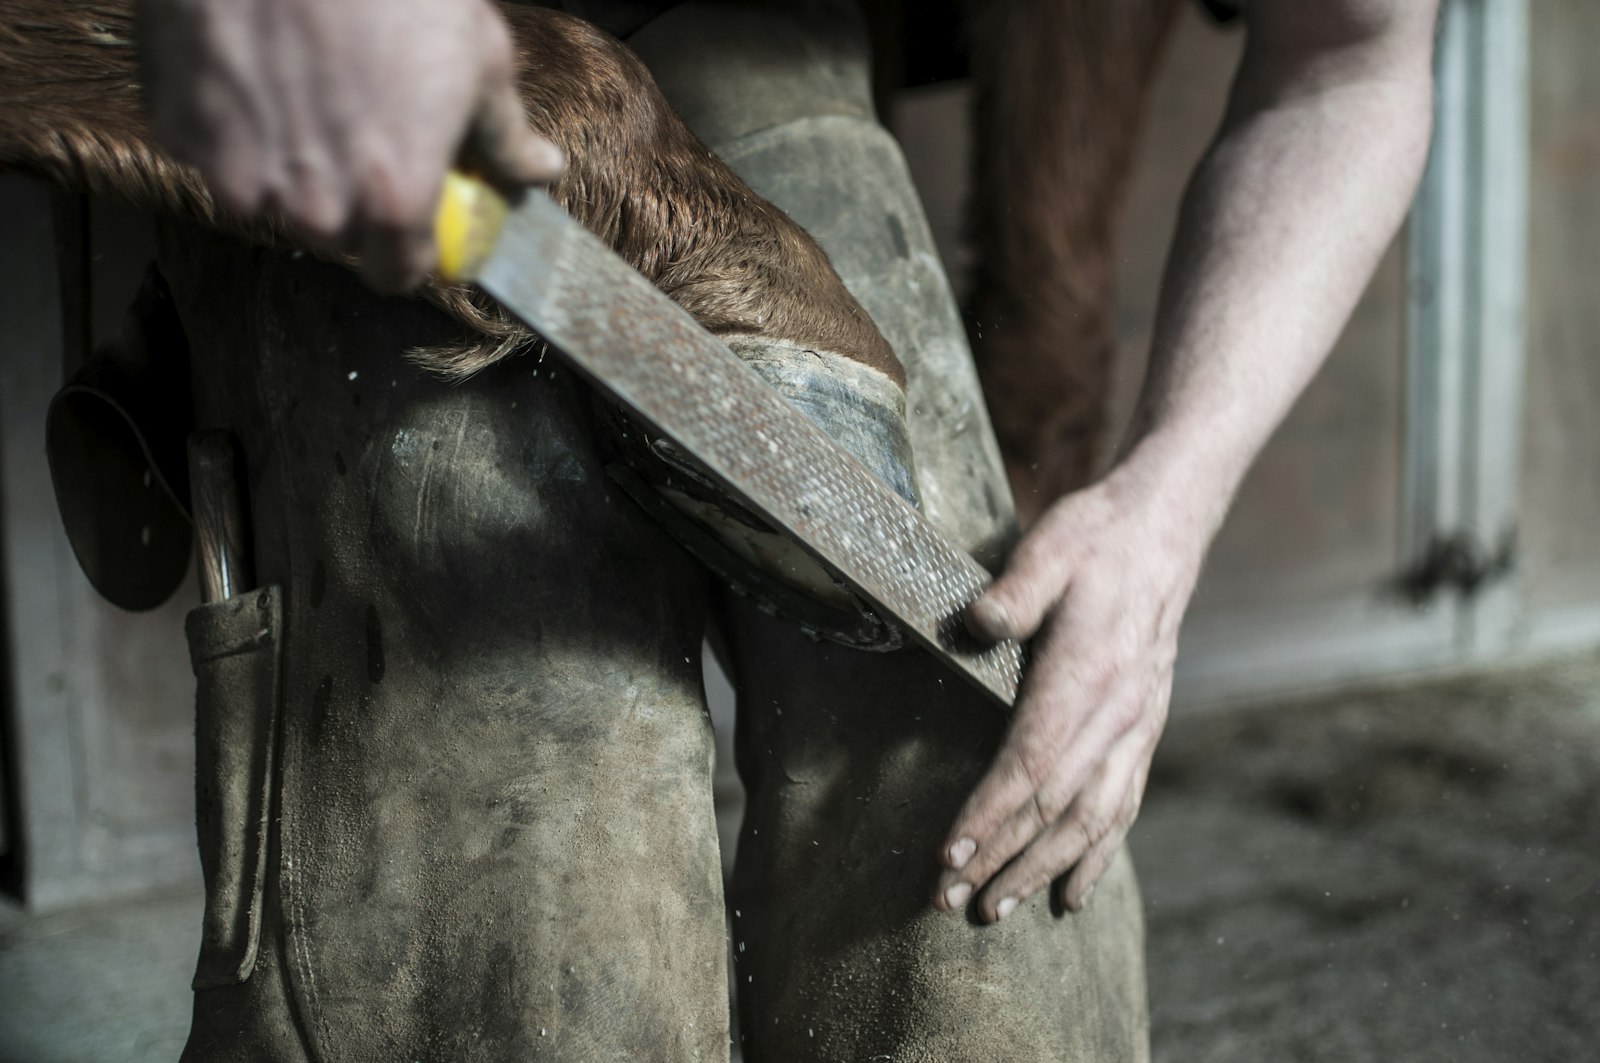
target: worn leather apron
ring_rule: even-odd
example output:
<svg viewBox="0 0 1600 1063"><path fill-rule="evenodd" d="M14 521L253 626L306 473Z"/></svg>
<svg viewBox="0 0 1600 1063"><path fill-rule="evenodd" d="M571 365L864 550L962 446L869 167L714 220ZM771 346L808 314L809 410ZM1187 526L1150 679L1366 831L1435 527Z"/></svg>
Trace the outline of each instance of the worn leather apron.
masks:
<svg viewBox="0 0 1600 1063"><path fill-rule="evenodd" d="M1142 908L1130 860L1117 857L1082 914L1056 913L1041 893L1001 924L984 927L930 908L938 845L999 744L1005 720L915 649L875 655L820 643L732 598L721 608L739 697L737 752L748 801L730 892L741 1041L749 1061L947 1060L1033 1063L1148 1059ZM682 117L754 190L789 213L814 236L906 366L909 428L923 513L958 543L992 565L1016 534L1012 503L952 295L900 150L873 116L865 35L850 0L761 5L690 0L657 19L630 40Z"/></svg>
<svg viewBox="0 0 1600 1063"><path fill-rule="evenodd" d="M724 1059L728 1050L724 932L699 655L709 593L704 573L607 478L589 394L554 362L516 357L456 386L411 368L405 350L454 342L456 325L418 302L375 297L343 269L170 225L160 263L192 355L195 424L233 428L246 450L260 590L194 610L187 625L199 687L198 784L207 905L188 1060ZM999 742L1005 721L912 650L876 655L816 643L731 599L719 611L740 693L739 762L751 798L732 889L735 970L746 1059L1138 1060L1147 1057L1140 911L1130 864L1119 857L1083 915L1058 916L1038 897L997 927L979 927L928 907L937 843ZM991 565L1015 535L1011 503L952 299L898 148L872 117L863 36L850 4L689 3L658 17L632 39L682 116L750 185L808 227L905 363L918 492L928 518Z"/></svg>

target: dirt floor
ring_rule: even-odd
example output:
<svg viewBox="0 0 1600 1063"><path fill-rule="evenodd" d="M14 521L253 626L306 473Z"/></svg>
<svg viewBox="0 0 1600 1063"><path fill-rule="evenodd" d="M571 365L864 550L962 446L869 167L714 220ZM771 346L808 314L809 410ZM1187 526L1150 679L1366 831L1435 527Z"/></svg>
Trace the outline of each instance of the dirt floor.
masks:
<svg viewBox="0 0 1600 1063"><path fill-rule="evenodd" d="M1133 846L1146 890L1155 1057L1163 1063L1223 1061L1574 1061L1600 1059L1600 656L1523 669L1335 696L1304 703L1176 718L1164 740Z"/></svg>
<svg viewBox="0 0 1600 1063"><path fill-rule="evenodd" d="M1600 656L1535 667L1241 710L1179 715L1169 728L1133 844L1145 886L1155 1053L1158 1063L1398 1063L1534 1061L1556 1063L1600 1059ZM178 895L136 905L35 917L0 909L0 1063L127 1063L174 1059L185 1034L198 898Z"/></svg>

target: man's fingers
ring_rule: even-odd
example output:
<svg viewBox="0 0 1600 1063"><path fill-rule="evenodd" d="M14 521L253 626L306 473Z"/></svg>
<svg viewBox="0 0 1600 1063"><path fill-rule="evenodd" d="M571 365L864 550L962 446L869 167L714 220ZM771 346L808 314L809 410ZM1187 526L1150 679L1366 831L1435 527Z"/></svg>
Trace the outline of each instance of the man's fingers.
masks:
<svg viewBox="0 0 1600 1063"><path fill-rule="evenodd" d="M252 217L265 206L272 192L270 178L277 169L278 145L265 139L258 131L244 127L241 122L241 128L216 128L209 137L196 137L185 145L180 158L199 171L218 207L238 217Z"/></svg>
<svg viewBox="0 0 1600 1063"><path fill-rule="evenodd" d="M1088 849L1061 887L1059 899L1062 907L1073 912L1081 912L1087 903L1095 885L1113 860L1125 840L1129 825L1121 825L1111 831Z"/></svg>
<svg viewBox="0 0 1600 1063"><path fill-rule="evenodd" d="M434 166L419 166L402 150L389 143L376 141L365 144L359 155L358 191L354 198L359 210L345 235L344 248L357 256L362 274L373 289L386 294L401 294L418 286L437 260L433 237L433 218L443 176L443 158Z"/></svg>
<svg viewBox="0 0 1600 1063"><path fill-rule="evenodd" d="M1084 817L1074 812L1062 817L1035 839L1025 852L984 888L977 906L978 917L986 923L1004 919L1016 906L1041 889L1078 861L1094 842L1093 828Z"/></svg>
<svg viewBox="0 0 1600 1063"><path fill-rule="evenodd" d="M484 32L487 38L483 85L479 103L468 130L464 150L471 164L481 169L484 177L503 188L517 188L532 184L550 184L559 178L565 167L565 156L555 144L534 132L529 125L517 89L509 35L499 15L486 7Z"/></svg>
<svg viewBox="0 0 1600 1063"><path fill-rule="evenodd" d="M1060 691L1065 705L1093 707L1104 691L1084 689L1065 655L1053 652L1054 644L1067 636L1060 623L1052 623L1041 637L1034 667L1025 679L1017 713L994 762L965 803L941 850L940 859L946 869L965 872L970 885L982 884L983 878L974 879L968 865L979 849L988 843L989 836L1015 813L1032 805L1038 790L1055 769L1057 760L1073 738L1083 712L1070 716L1056 713L1040 714L1029 699L1029 692L1042 683L1045 689ZM978 867L992 871L1000 866L991 853ZM947 906L960 907L960 901Z"/></svg>
<svg viewBox="0 0 1600 1063"><path fill-rule="evenodd" d="M985 888L977 909L984 919L1001 919L1016 904L1052 882L1084 858L1087 852L1109 833L1126 830L1137 809L1136 789L1142 791L1143 765L1148 764L1148 744L1141 734L1130 731L1117 739L1094 774L1068 808L1025 852L997 875ZM1130 804L1129 793L1136 793Z"/></svg>
<svg viewBox="0 0 1600 1063"><path fill-rule="evenodd" d="M1071 497L1048 512L1017 544L998 579L964 611L967 627L976 638L990 641L1032 637L1065 592L1079 559L1077 551L1082 537L1082 508Z"/></svg>
<svg viewBox="0 0 1600 1063"><path fill-rule="evenodd" d="M437 259L430 225L410 226L367 223L358 234L358 256L362 273L373 288L381 293L398 294L411 290L423 281Z"/></svg>
<svg viewBox="0 0 1600 1063"><path fill-rule="evenodd" d="M1069 810L1082 802L1084 788L1097 772L1120 771L1126 776L1126 766L1109 760L1123 734L1115 720L1119 713L1104 711L1096 714L1072 740L1049 777L991 833L975 835L976 853L963 869L945 874L944 893L965 884L973 891L984 890L990 917L1006 894L996 891L992 878L1004 878L1013 859L1038 844L1039 837L1054 827ZM1104 828L1115 808L1103 810L1092 801L1081 809L1085 827L1092 842ZM1064 863L1040 880L1038 886L1067 868ZM1120 788L1113 793L1113 800L1121 794Z"/></svg>
<svg viewBox="0 0 1600 1063"><path fill-rule="evenodd" d="M1037 779L1021 766L1024 754L1003 751L1001 761L977 790L945 846L946 870L936 888L936 905L947 910L957 909L1051 825L1075 801L1084 784L1127 728L1122 722L1127 713L1109 705L1093 715L1067 743L1064 751L1052 758L1055 767L1044 779ZM971 842L971 852L958 868L954 866L955 849L965 841ZM1008 751L1023 744L1026 739L1008 742ZM1034 785L1023 786L1018 777Z"/></svg>
<svg viewBox="0 0 1600 1063"><path fill-rule="evenodd" d="M937 898L946 909L953 910L960 907L1011 860L1024 851L1047 829L1055 818L1051 811L1041 805L1036 791L1030 793L996 828L975 841L975 855L958 871L947 871L940 879Z"/></svg>
<svg viewBox="0 0 1600 1063"><path fill-rule="evenodd" d="M1018 809L1031 805L1037 785L1017 756L1015 745L1009 740L968 801L941 850L940 860L949 871L940 878L935 897L935 905L950 911L963 907L972 894L972 875L986 868L998 867L994 860L1003 843L991 838L998 827L1009 821ZM1004 859L1020 850L1020 841ZM974 859L981 849L984 857L975 864Z"/></svg>
<svg viewBox="0 0 1600 1063"><path fill-rule="evenodd" d="M202 164L201 173L216 205L224 212L242 218L254 217L268 202L268 191L257 167L236 157L231 157L224 164Z"/></svg>
<svg viewBox="0 0 1600 1063"><path fill-rule="evenodd" d="M1159 741L1160 729L1158 725L1147 733L1143 730L1132 732L1123 739L1113 754L1114 765L1108 760L1107 780L1113 784L1104 792L1108 795L1120 792L1121 806L1114 811L1109 830L1081 858L1072 872L1060 886L1059 899L1064 908L1076 912L1083 909L1096 883L1112 861L1137 817L1142 801L1155 748ZM1159 720L1164 720L1167 689L1159 684L1148 710Z"/></svg>
<svg viewBox="0 0 1600 1063"><path fill-rule="evenodd" d="M285 166L283 178L285 187L268 206L276 209L315 246L325 248L335 247L348 226L353 206L349 189L344 183L339 167L323 157L295 159Z"/></svg>
<svg viewBox="0 0 1600 1063"><path fill-rule="evenodd" d="M482 169L484 177L502 188L517 188L538 184L548 185L557 180L565 170L565 156L554 143L534 132L527 124L519 102L512 90L508 89L489 98L474 123L469 136L466 154L472 163Z"/></svg>
<svg viewBox="0 0 1600 1063"><path fill-rule="evenodd" d="M964 619L970 633L986 642L1030 638L1038 631L1051 607L1060 599L1065 589L1068 573L1065 555L1034 547L1029 539L1024 539L1008 561L1002 575L964 611Z"/></svg>

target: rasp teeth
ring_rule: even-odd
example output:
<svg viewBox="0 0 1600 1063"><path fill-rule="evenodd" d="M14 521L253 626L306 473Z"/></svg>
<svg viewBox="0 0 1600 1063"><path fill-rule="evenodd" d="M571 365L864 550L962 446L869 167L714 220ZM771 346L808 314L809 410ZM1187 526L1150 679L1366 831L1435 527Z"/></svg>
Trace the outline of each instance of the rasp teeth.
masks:
<svg viewBox="0 0 1600 1063"><path fill-rule="evenodd" d="M843 581L943 661L1007 708L1015 701L1024 652L1016 641L979 648L965 631L960 613L991 582L988 572L797 410L694 320L541 193L530 193L511 216L479 284L562 353L572 366L653 430L689 454L736 500L818 556ZM750 443L759 438L783 442L776 450Z"/></svg>

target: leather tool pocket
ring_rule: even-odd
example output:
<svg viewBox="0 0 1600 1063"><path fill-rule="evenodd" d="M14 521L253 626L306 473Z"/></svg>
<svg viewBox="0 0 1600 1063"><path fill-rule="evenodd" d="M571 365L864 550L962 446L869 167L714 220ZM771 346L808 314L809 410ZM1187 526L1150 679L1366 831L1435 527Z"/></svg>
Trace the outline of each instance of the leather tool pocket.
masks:
<svg viewBox="0 0 1600 1063"><path fill-rule="evenodd" d="M197 834L206 890L203 938L193 987L199 989L245 982L254 967L260 938L280 707L282 623L282 590L273 585L190 611L185 627L197 684L196 747Z"/></svg>

